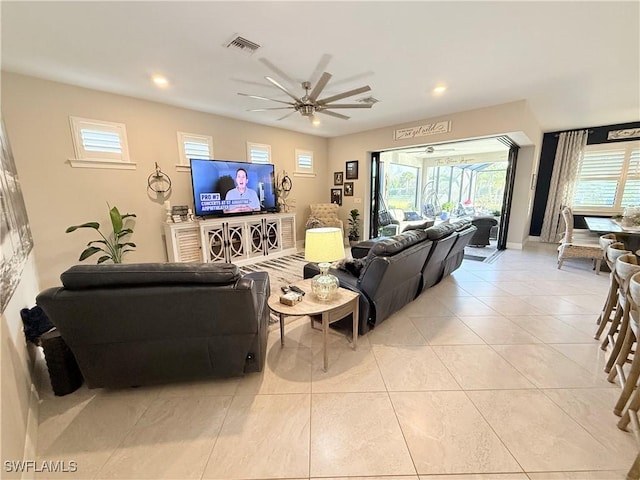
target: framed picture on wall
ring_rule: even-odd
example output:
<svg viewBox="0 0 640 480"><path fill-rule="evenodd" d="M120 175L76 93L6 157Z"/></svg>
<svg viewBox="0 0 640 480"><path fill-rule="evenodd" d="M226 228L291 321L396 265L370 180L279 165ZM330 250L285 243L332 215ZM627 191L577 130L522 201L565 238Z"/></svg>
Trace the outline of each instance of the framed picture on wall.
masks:
<svg viewBox="0 0 640 480"><path fill-rule="evenodd" d="M354 182L345 182L344 185L344 196L353 196Z"/></svg>
<svg viewBox="0 0 640 480"><path fill-rule="evenodd" d="M334 172L334 185L343 185L343 172Z"/></svg>
<svg viewBox="0 0 640 480"><path fill-rule="evenodd" d="M356 160L352 161L347 161L346 164L346 179L352 180L358 179L358 162L359 161Z"/></svg>
<svg viewBox="0 0 640 480"><path fill-rule="evenodd" d="M336 204L341 206L342 204L342 191L341 187L336 189L331 189L331 203Z"/></svg>

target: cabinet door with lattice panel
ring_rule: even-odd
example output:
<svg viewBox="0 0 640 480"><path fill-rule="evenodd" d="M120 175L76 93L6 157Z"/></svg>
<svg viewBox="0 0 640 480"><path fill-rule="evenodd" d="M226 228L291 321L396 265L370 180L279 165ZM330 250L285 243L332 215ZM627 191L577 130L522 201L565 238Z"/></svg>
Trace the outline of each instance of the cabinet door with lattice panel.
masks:
<svg viewBox="0 0 640 480"><path fill-rule="evenodd" d="M176 262L195 263L203 261L200 237L200 232L198 224L193 223L182 225L174 225L165 227L165 234L167 245L167 254L169 262Z"/></svg>
<svg viewBox="0 0 640 480"><path fill-rule="evenodd" d="M296 234L295 215L280 218L280 234L281 242L280 249L284 250L287 249L291 249L296 247Z"/></svg>

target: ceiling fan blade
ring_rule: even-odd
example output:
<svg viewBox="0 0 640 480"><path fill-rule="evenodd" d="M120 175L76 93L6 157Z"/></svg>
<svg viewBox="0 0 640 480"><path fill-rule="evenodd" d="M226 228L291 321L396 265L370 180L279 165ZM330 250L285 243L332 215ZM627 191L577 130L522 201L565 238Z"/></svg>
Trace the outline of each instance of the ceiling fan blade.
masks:
<svg viewBox="0 0 640 480"><path fill-rule="evenodd" d="M242 93L238 93L238 95L244 96L257 99L272 101L280 103L282 103L290 105L294 105L294 103L276 99L261 96L249 94Z"/></svg>
<svg viewBox="0 0 640 480"><path fill-rule="evenodd" d="M257 60L259 61L276 74L291 85L295 85L299 83L299 82L289 76L283 71L275 65L265 58L261 58Z"/></svg>
<svg viewBox="0 0 640 480"><path fill-rule="evenodd" d="M319 95L332 77L332 75L326 72L324 72L318 82L313 89L309 95L310 102L315 102Z"/></svg>
<svg viewBox="0 0 640 480"><path fill-rule="evenodd" d="M253 112L262 111L278 110L287 109L292 109L295 107L269 107L271 108L266 108L256 109L246 110L249 111Z"/></svg>
<svg viewBox="0 0 640 480"><path fill-rule="evenodd" d="M326 105L328 103L345 98L369 91L371 90L371 86L364 86L359 88L338 94L324 99L318 100L318 104Z"/></svg>
<svg viewBox="0 0 640 480"><path fill-rule="evenodd" d="M330 111L326 110L317 110L317 113L319 113L339 118L346 120L350 119L350 117L345 115Z"/></svg>
<svg viewBox="0 0 640 480"><path fill-rule="evenodd" d="M371 108L373 105L369 103L360 103L358 104L323 104L322 106L326 108L334 109L339 108L337 109L346 108Z"/></svg>
<svg viewBox="0 0 640 480"><path fill-rule="evenodd" d="M275 86L284 92L292 98L297 102L301 102L301 99L300 99L291 93L283 86L275 80L272 78L268 76L264 77Z"/></svg>
<svg viewBox="0 0 640 480"><path fill-rule="evenodd" d="M294 114L296 112L294 111L292 112L291 112L277 119L277 121L280 121Z"/></svg>
<svg viewBox="0 0 640 480"><path fill-rule="evenodd" d="M331 54L323 54L311 75L309 78L309 82L313 85L317 82L323 72L325 72L328 65L332 58Z"/></svg>

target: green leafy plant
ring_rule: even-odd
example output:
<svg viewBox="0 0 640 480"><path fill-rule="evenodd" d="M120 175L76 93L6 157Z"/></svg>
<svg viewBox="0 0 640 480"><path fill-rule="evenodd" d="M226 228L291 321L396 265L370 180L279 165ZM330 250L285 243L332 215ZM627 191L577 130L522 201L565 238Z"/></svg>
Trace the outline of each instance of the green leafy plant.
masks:
<svg viewBox="0 0 640 480"><path fill-rule="evenodd" d="M124 223L124 219L137 216L129 213L121 215L116 206L109 209L112 232L107 238L100 230L100 224L97 222L89 222L79 225L71 226L66 229L66 233L70 233L81 228L88 228L96 230L102 238L101 240L94 240L88 243L86 248L80 255L79 260L82 261L99 252L105 253L98 258L97 264L110 260L114 263L122 263L122 258L123 254L133 250L136 246L134 242L120 242L127 236L133 233L132 228L125 228Z"/></svg>
<svg viewBox="0 0 640 480"><path fill-rule="evenodd" d="M350 211L349 226L349 238L351 241L355 241L359 240L360 236L359 225L359 218L360 214L358 209L353 209Z"/></svg>
<svg viewBox="0 0 640 480"><path fill-rule="evenodd" d="M447 212L451 212L455 206L456 205L452 202L446 202L442 204L442 209Z"/></svg>

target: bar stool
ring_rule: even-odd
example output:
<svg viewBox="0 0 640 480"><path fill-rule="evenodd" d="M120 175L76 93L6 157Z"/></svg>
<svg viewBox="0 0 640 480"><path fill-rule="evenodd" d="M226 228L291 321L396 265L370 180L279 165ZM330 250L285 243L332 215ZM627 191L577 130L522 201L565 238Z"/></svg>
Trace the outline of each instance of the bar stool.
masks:
<svg viewBox="0 0 640 480"><path fill-rule="evenodd" d="M595 339L599 339L601 335L608 323L615 324L616 329L623 311L619 307L619 280L616 271L616 262L617 258L623 255L631 253L630 251L625 249L624 244L620 242L614 242L608 246L604 256L611 271L610 278L610 288L607 299L611 298L611 303L616 306L613 306L606 316L607 311L603 312L598 328L594 336ZM608 335L601 344L601 349L606 350L610 340ZM614 314L612 319L611 317L612 311Z"/></svg>
<svg viewBox="0 0 640 480"><path fill-rule="evenodd" d="M618 423L618 427L625 430L630 420L633 424L635 437L640 441L640 425L638 421L638 410L640 406L640 396L636 387L640 378L640 355L633 355L628 375L625 377L623 367L631 354L633 344L637 342L638 334L638 325L639 317L638 306L640 303L640 273L636 273L629 279L628 298L628 307L630 312L624 344L616 362L616 371L620 379L623 386L622 392L614 408L614 414L621 416L628 402L629 404L622 419Z"/></svg>
<svg viewBox="0 0 640 480"><path fill-rule="evenodd" d="M613 382L617 374L623 370L617 368L612 371L612 367L617 363L621 361L623 366L626 361L630 348L625 353L623 346L628 338L628 331L630 313L631 299L629 293L629 286L631 277L640 271L637 258L634 254L628 253L617 258L615 266L615 274L619 283L617 309L616 314L613 319L607 336L609 342L613 347L610 355L606 363L605 372L609 373L608 380ZM621 387L624 386L625 379L623 374L620 378Z"/></svg>
<svg viewBox="0 0 640 480"><path fill-rule="evenodd" d="M598 340L606 324L611 319L611 315L617 302L617 291L618 287L614 273L614 268L607 254L607 248L616 242L615 234L611 233L600 236L599 243L604 253L604 258L611 273L609 276L610 282L608 294L602 311L597 319L596 324L600 326L593 337Z"/></svg>

